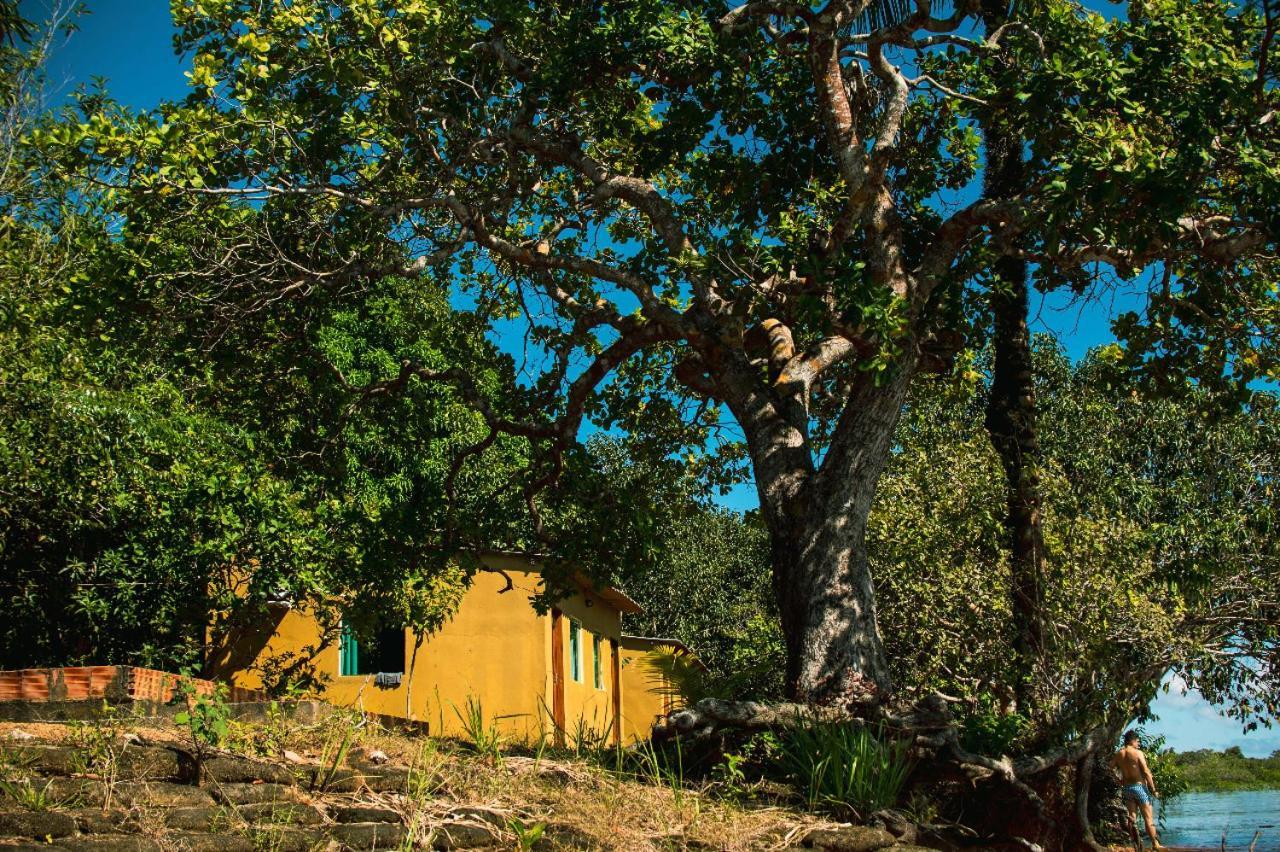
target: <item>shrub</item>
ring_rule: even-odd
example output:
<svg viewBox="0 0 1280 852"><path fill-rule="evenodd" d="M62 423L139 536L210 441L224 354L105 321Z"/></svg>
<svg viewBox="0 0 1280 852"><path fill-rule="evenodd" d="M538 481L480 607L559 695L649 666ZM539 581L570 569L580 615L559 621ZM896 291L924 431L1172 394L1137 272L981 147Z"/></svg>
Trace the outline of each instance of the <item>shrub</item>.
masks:
<svg viewBox="0 0 1280 852"><path fill-rule="evenodd" d="M780 750L780 762L783 769L804 792L810 809L822 807L855 812L864 815L895 804L912 769L909 741L885 740L863 727L848 723L837 723L809 720L794 727L784 735Z"/></svg>

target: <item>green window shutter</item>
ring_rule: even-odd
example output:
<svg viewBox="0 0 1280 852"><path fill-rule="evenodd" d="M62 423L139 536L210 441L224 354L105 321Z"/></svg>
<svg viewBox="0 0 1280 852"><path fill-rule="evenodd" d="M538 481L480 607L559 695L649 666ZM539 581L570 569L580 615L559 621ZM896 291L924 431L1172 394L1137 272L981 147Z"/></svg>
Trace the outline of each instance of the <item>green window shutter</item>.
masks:
<svg viewBox="0 0 1280 852"><path fill-rule="evenodd" d="M602 658L602 638L597 635L593 637L593 665L594 685L596 689L604 689L604 684Z"/></svg>
<svg viewBox="0 0 1280 852"><path fill-rule="evenodd" d="M570 620L570 656L571 676L574 681L582 682L581 647L581 627L577 622Z"/></svg>
<svg viewBox="0 0 1280 852"><path fill-rule="evenodd" d="M344 623L341 629L340 647L339 651L340 661L340 676L356 676L359 672L359 659L358 644L354 635L348 626Z"/></svg>

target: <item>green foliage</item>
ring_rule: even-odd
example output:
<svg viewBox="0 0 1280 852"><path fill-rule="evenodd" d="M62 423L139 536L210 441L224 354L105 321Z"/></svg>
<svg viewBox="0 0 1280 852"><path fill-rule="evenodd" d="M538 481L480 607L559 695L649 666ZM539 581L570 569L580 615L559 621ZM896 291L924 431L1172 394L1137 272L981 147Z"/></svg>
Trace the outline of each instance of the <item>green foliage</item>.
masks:
<svg viewBox="0 0 1280 852"><path fill-rule="evenodd" d="M323 742L319 762L319 770L314 782L316 789L326 792L338 779L355 738L355 728L348 723L336 730L332 730Z"/></svg>
<svg viewBox="0 0 1280 852"><path fill-rule="evenodd" d="M196 689L189 680L184 680L179 687L179 693L186 705L186 709L175 714L174 719L175 723L186 728L197 751L201 753L209 749L220 749L226 743L231 732L231 709L227 701L227 687L221 683L215 684L212 693L207 694Z"/></svg>
<svg viewBox="0 0 1280 852"><path fill-rule="evenodd" d="M510 816L507 821L507 828L516 835L518 852L526 852L534 847L541 839L547 827L545 822L537 822L527 823L515 816Z"/></svg>
<svg viewBox="0 0 1280 852"><path fill-rule="evenodd" d="M1201 750L1168 754L1168 761L1183 779L1187 790L1194 792L1269 789L1280 789L1280 750L1265 758L1252 758L1244 756L1238 746L1223 751Z"/></svg>
<svg viewBox="0 0 1280 852"><path fill-rule="evenodd" d="M1139 727L1139 746L1144 753L1148 767L1160 796L1160 817L1163 821L1165 806L1189 790L1189 784L1173 750L1166 746L1166 738L1162 736L1152 736Z"/></svg>
<svg viewBox="0 0 1280 852"><path fill-rule="evenodd" d="M25 183L0 227L0 560L0 665L12 667L111 661L176 670L197 662L211 617L223 626L260 615L268 599L282 595L314 604L323 620L336 625L335 600L422 630L436 629L453 611L475 565L451 558L457 548L472 545L519 547L528 538L509 475L524 462L521 442L500 439L486 456L450 474L457 451L483 438L483 421L455 395L411 379L402 391L365 393L364 387L395 380L406 357L436 368L458 360L469 364L481 391L497 399L513 385L509 360L497 354L440 292L425 291L393 278L305 303L271 302L232 316L210 317L206 301L219 282L173 273L208 233L244 222L226 209L200 221L145 216L120 230L109 222L112 193L59 182L59 165L19 139L9 162ZM273 674L282 692L305 680L305 660L293 660Z"/></svg>
<svg viewBox="0 0 1280 852"><path fill-rule="evenodd" d="M906 409L870 521L868 536L877 585L880 623L898 684L941 690L966 701L966 738L989 753L1021 753L1100 723L1118 700L1140 712L1170 664L1181 669L1231 714L1255 721L1275 716L1279 686L1255 660L1274 659L1276 644L1274 596L1257 592L1280 584L1280 556L1275 549L1276 471L1280 469L1280 420L1275 396L1255 391L1246 410L1234 412L1209 390L1189 391L1181 400L1152 395L1117 368L1111 350L1101 350L1076 366L1042 338L1035 355L1046 557L1046 608L1056 627L1050 655L1040 662L1037 679L1054 686L1044 714L1029 720L1011 714L1011 686L1007 681L1011 626L1000 467L981 424L985 395L982 359L960 364L953 375L921 383ZM1189 629L1193 624L1214 624L1214 630Z"/></svg>
<svg viewBox="0 0 1280 852"><path fill-rule="evenodd" d="M7 798L12 800L20 807L33 811L48 811L65 803L51 792L55 780L49 779L42 785L29 778L14 780L0 778L0 792Z"/></svg>
<svg viewBox="0 0 1280 852"><path fill-rule="evenodd" d="M852 813L863 818L875 811L895 805L912 768L909 742L900 740L885 741L862 725L808 719L782 732L779 750L783 768L805 795L810 809L820 808Z"/></svg>
<svg viewBox="0 0 1280 852"><path fill-rule="evenodd" d="M615 509L647 515L647 555L629 562L617 573L618 582L645 610L625 617L626 632L638 635L677 639L693 650L704 669L683 660L662 660L683 698L691 702L706 697L769 699L782 696L785 657L771 584L768 535L758 516L719 509L707 501L705 491L714 479L648 458L641 448L596 436L586 444L600 473L582 492L600 495L597 499L576 501L616 515Z"/></svg>
<svg viewBox="0 0 1280 852"><path fill-rule="evenodd" d="M964 748L977 754L994 755L1006 755L1016 753L1018 741L1025 735L1029 727L1029 720L1017 712L1002 712L1002 708L997 708L990 696L979 696L971 713L964 717L962 725L961 742Z"/></svg>

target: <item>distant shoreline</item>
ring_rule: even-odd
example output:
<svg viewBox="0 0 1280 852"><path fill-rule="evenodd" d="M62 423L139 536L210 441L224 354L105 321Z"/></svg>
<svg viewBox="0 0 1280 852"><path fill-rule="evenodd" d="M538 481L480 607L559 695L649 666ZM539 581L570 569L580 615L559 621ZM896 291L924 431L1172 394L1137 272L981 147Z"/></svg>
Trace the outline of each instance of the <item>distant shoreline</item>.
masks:
<svg viewBox="0 0 1280 852"><path fill-rule="evenodd" d="M1193 786L1189 785L1185 792L1190 793L1219 793L1242 792L1253 792L1273 790L1280 790L1280 783L1240 783L1225 786L1221 784L1206 786L1197 785Z"/></svg>
<svg viewBox="0 0 1280 852"><path fill-rule="evenodd" d="M1242 792L1280 789L1280 749L1265 758L1246 757L1238 746L1223 751L1201 750L1168 754L1166 758L1188 792Z"/></svg>

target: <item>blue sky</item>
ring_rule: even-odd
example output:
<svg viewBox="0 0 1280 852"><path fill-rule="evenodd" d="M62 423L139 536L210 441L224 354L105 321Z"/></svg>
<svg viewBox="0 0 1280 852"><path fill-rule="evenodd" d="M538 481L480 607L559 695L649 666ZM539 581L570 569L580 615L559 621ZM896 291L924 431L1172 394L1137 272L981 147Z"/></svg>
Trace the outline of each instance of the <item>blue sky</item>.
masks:
<svg viewBox="0 0 1280 852"><path fill-rule="evenodd" d="M87 0L89 14L80 19L80 30L55 53L50 68L50 83L63 95L97 76L106 77L110 93L121 102L136 108L148 108L165 99L178 99L186 94L185 63L173 52L168 0ZM1152 708L1160 719L1148 725L1150 731L1167 735L1170 745L1181 750L1241 746L1247 755L1264 756L1280 748L1280 730L1265 730L1242 736L1239 724L1221 717L1214 708L1195 693L1183 694L1180 681L1174 681L1169 692L1157 699ZM1112 341L1109 320L1113 314L1129 307L1131 301L1119 293L1113 303L1095 304L1084 310L1059 300L1044 300L1033 306L1037 330L1051 331L1062 341L1071 356L1079 358L1092 347ZM51 0L22 0L22 9L29 17L44 18ZM726 502L739 509L754 505L754 495L748 487L732 493Z"/></svg>

